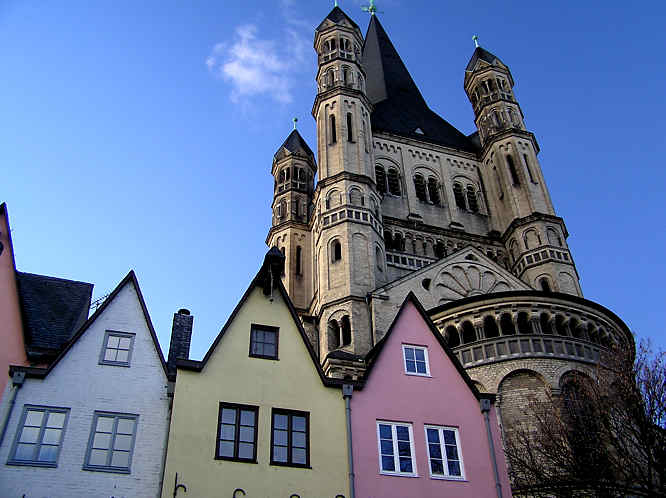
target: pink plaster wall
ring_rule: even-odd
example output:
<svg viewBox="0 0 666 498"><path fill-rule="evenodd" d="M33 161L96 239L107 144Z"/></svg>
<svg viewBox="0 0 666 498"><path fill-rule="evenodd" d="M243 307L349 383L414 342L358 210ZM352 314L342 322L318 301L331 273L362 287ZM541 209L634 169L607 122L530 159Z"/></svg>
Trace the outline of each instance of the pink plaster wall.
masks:
<svg viewBox="0 0 666 498"><path fill-rule="evenodd" d="M454 497L480 498L497 496L485 424L478 401L430 330L416 307L409 301L400 315L377 361L363 390L354 392L351 404L354 463L356 479L356 494L357 498ZM380 475L376 424L378 420L412 423L417 477ZM466 481L434 479L430 477L424 428L424 424L458 427ZM431 378L404 374L402 344L427 346ZM509 498L511 494L494 406L490 416L502 486L502 496Z"/></svg>
<svg viewBox="0 0 666 498"><path fill-rule="evenodd" d="M14 257L6 205L2 204L0 208L0 240L4 247L0 257L0 396L2 396L8 380L8 368L10 364L27 365L23 336L15 273Z"/></svg>

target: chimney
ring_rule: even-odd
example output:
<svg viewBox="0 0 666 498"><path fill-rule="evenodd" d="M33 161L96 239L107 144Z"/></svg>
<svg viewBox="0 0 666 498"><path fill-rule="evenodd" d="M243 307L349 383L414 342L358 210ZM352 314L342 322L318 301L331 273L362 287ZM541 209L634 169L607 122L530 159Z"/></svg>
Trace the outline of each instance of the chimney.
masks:
<svg viewBox="0 0 666 498"><path fill-rule="evenodd" d="M190 346L193 324L193 317L188 309L180 309L174 316L170 344L167 365L168 374L170 378L175 378L176 370L176 359L189 359Z"/></svg>

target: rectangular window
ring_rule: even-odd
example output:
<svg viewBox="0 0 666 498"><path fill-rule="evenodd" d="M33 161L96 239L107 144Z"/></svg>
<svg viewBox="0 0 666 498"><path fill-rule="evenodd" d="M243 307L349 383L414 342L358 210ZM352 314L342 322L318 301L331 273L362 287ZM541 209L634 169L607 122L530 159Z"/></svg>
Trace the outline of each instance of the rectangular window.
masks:
<svg viewBox="0 0 666 498"><path fill-rule="evenodd" d="M413 436L411 424L404 424L378 421L377 426L379 453L379 460L380 470L381 474L412 476L417 476L414 457Z"/></svg>
<svg viewBox="0 0 666 498"><path fill-rule="evenodd" d="M124 366L129 367L131 358L135 334L107 330L105 334L102 351L101 351L99 363L105 365Z"/></svg>
<svg viewBox="0 0 666 498"><path fill-rule="evenodd" d="M219 409L217 441L215 459L222 459L256 463L257 435L258 407L220 402Z"/></svg>
<svg viewBox="0 0 666 498"><path fill-rule="evenodd" d="M7 463L11 465L28 465L33 466L56 467L58 457L69 412L69 408L58 408L41 406L25 405L20 421L14 444Z"/></svg>
<svg viewBox="0 0 666 498"><path fill-rule="evenodd" d="M426 425L425 429L431 477L436 478L464 480L464 472L458 430L457 428Z"/></svg>
<svg viewBox="0 0 666 498"><path fill-rule="evenodd" d="M419 346L403 345L403 351L405 372L411 375L430 376L428 361L427 348Z"/></svg>
<svg viewBox="0 0 666 498"><path fill-rule="evenodd" d="M273 408L272 413L271 442L271 465L278 465L304 467L310 467L309 452L309 413L297 411L277 409Z"/></svg>
<svg viewBox="0 0 666 498"><path fill-rule="evenodd" d="M251 324L251 331L249 356L252 357L278 360L278 336L279 328L270 326L263 325Z"/></svg>
<svg viewBox="0 0 666 498"><path fill-rule="evenodd" d="M131 470L131 463L135 440L138 415L103 412L95 412L84 464L84 470L124 473L130 474Z"/></svg>

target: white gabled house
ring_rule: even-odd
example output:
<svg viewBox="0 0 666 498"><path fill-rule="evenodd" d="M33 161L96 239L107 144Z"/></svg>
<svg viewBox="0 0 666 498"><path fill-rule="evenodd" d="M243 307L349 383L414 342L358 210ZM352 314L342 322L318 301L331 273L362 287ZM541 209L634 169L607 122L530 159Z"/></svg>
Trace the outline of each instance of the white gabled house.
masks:
<svg viewBox="0 0 666 498"><path fill-rule="evenodd" d="M170 409L167 393L167 366L162 353L134 272L131 271L73 337L49 368L10 367L10 378L0 415L0 496L61 497L157 497L160 493Z"/></svg>

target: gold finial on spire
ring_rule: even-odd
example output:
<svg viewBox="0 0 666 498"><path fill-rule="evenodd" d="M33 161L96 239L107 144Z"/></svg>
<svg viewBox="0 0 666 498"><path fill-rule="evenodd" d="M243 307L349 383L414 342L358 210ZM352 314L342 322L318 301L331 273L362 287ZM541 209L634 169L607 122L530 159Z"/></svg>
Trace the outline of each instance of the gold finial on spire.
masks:
<svg viewBox="0 0 666 498"><path fill-rule="evenodd" d="M292 119L293 123L293 129L296 130L297 128L297 126L298 118L295 117Z"/></svg>
<svg viewBox="0 0 666 498"><path fill-rule="evenodd" d="M472 38L474 42L476 48L479 48L480 44L479 46L478 38L480 38L476 35L475 34Z"/></svg>

